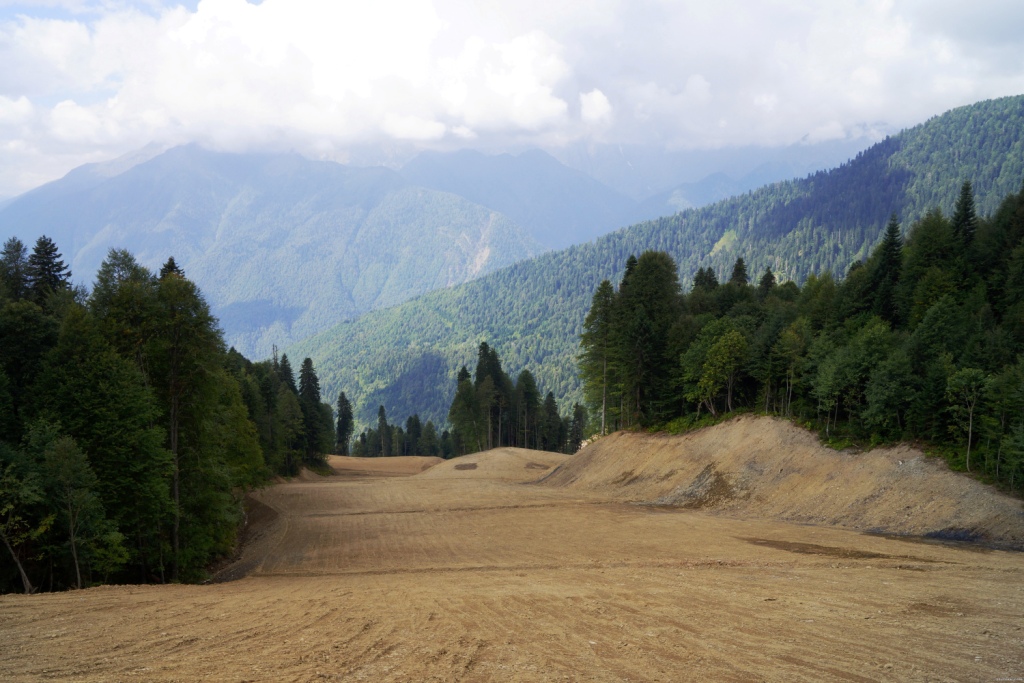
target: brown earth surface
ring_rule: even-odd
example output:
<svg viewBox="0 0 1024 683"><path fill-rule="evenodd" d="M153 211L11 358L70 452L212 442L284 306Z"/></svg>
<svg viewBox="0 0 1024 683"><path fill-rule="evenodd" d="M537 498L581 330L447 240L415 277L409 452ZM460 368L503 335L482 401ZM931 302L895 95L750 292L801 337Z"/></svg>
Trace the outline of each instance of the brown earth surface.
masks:
<svg viewBox="0 0 1024 683"><path fill-rule="evenodd" d="M112 586L56 594L0 596L0 680L123 681L919 681L1010 680L1024 678L1024 553L860 533L852 528L884 526L890 531L972 529L1002 543L1020 537L1020 501L1004 498L907 448L864 454L834 454L788 424L766 419L745 418L684 437L613 434L572 457L506 448L431 465L426 459L331 459L338 476L297 478L253 494L245 549L239 560L206 586ZM870 514L871 503L896 510L898 481L904 481L910 511ZM960 520L947 494L989 511ZM861 488L875 480L880 494L866 502ZM914 492L919 486L950 486L928 496ZM851 527L799 524L780 517ZM837 467L840 486L832 486L828 471Z"/></svg>

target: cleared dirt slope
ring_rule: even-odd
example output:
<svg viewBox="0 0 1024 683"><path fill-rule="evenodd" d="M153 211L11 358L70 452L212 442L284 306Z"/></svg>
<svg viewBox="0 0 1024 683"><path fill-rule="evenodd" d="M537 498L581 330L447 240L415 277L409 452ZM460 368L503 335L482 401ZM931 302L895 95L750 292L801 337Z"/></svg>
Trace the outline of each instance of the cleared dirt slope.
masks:
<svg viewBox="0 0 1024 683"><path fill-rule="evenodd" d="M541 478L553 469L567 461L570 456L551 452L517 448L499 448L468 455L442 462L425 471L419 476L423 478L466 479L492 479L510 482L531 482Z"/></svg>
<svg viewBox="0 0 1024 683"><path fill-rule="evenodd" d="M907 446L872 450L865 453L837 452L822 446L815 435L784 420L755 416L743 416L717 426L680 436L618 433L605 437L583 450L542 481L544 485L597 492L614 499L713 510L744 515L891 533L969 539L1012 548L1024 548L1024 509L1022 503L949 468L942 462Z"/></svg>
<svg viewBox="0 0 1024 683"><path fill-rule="evenodd" d="M333 455L328 458L328 463L337 475L348 476L404 476L421 472L444 461L440 457L422 456L405 456L374 458L365 458Z"/></svg>
<svg viewBox="0 0 1024 683"><path fill-rule="evenodd" d="M583 488L522 484L527 465L556 455L491 453L440 463L421 475L394 476L421 466L413 461L336 461L337 475L293 480L252 493L247 548L224 582L211 585L111 586L41 595L0 595L0 681L39 683L52 681L178 683L185 681L447 683L594 683L706 681L793 683L872 681L923 683L1010 680L1024 673L1024 554L876 536L846 530L680 508L624 504ZM509 480L496 476L490 465L505 465ZM388 474L368 476L363 468L371 465ZM477 462L477 471L454 467Z"/></svg>

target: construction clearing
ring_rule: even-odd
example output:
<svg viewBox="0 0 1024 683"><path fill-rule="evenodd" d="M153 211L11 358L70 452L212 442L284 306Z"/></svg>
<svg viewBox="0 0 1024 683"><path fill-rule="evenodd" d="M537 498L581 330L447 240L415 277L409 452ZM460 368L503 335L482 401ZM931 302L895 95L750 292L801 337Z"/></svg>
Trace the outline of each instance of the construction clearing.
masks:
<svg viewBox="0 0 1024 683"><path fill-rule="evenodd" d="M787 421L748 416L683 436L616 433L572 456L504 448L445 461L435 458L331 459L334 476L307 474L252 494L244 550L210 585L111 586L54 594L0 596L0 680L33 681L683 681L943 681L1024 679L1024 510L1022 504L907 447L838 454Z"/></svg>

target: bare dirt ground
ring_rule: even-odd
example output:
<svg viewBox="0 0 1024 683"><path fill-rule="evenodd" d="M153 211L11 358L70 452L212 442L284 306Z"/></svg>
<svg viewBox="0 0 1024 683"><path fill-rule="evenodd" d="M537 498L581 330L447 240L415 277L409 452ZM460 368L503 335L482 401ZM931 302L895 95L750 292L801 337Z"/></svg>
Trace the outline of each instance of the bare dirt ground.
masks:
<svg viewBox="0 0 1024 683"><path fill-rule="evenodd" d="M133 681L920 681L1011 680L1024 678L1024 553L937 544L771 519L809 508L816 493L798 504L773 503L766 456L749 439L789 439L784 428L756 421L721 427L719 460L705 462L706 433L676 438L674 467L662 437L609 437L574 457L506 449L435 464L419 459L370 461L332 460L340 476L308 477L262 490L251 510L250 540L240 561L220 577L235 580L203 586L121 586L33 596L0 596L0 680ZM635 504L675 495L679 502L704 501L688 508ZM761 478L738 466L743 448L763 470ZM780 477L776 495L800 496L795 480ZM833 457L808 450L802 455L812 489L816 457ZM992 518L1021 503L993 495ZM654 483L674 468L693 472L677 480ZM925 507L909 515L924 529ZM724 483L704 473L709 463ZM619 452L619 472L607 461ZM954 484L967 479L945 472Z"/></svg>

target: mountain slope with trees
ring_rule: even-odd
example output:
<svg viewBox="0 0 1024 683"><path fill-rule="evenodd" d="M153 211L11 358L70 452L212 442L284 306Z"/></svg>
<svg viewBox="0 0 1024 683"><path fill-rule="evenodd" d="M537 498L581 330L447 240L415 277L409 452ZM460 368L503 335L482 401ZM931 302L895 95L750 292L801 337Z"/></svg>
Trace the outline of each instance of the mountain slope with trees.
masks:
<svg viewBox="0 0 1024 683"><path fill-rule="evenodd" d="M309 358L302 363L297 386L287 356L253 365L232 349L228 351L204 296L171 257L156 274L141 266L127 250L111 250L98 271L91 294L70 285L70 271L54 241L42 235L30 251L17 237L6 241L0 254L0 594L18 587L27 593L115 581L154 582L201 580L208 564L232 552L243 515L242 497L246 489L263 482L272 474L296 474L300 464L316 467L335 446L331 406L320 401L319 382Z"/></svg>
<svg viewBox="0 0 1024 683"><path fill-rule="evenodd" d="M299 343L291 353L314 358L330 395L344 387L359 422L368 424L381 403L395 414L419 413L423 419L443 421L459 366L471 364L481 340L502 349L505 366L512 375L529 366L543 392L551 391L562 404L583 399L575 362L578 341L593 292L602 280L619 281L629 256L649 250L664 251L677 263L683 287L688 287L699 269L710 269L720 281L727 279L738 256L745 259L748 272L757 277L769 267L780 281L803 281L812 274L844 275L851 264L864 259L880 240L894 211L906 227L936 207L951 216L963 180L971 180L979 216L991 214L1007 194L1018 191L1024 178L1024 97L1010 97L958 108L879 143L838 168L799 180L775 184L717 204L625 228L600 239L514 265L470 283L430 294L390 309L376 311Z"/></svg>
<svg viewBox="0 0 1024 683"><path fill-rule="evenodd" d="M682 296L674 262L665 252L648 251L630 261L616 290L606 279L595 291L581 338L580 364L588 403L601 413L602 431L634 426L649 427L672 421L684 427L698 422L702 413L715 416L742 408L818 424L826 436L876 441L919 440L944 448L954 468L979 471L1015 490L1024 481L1024 189L1007 197L990 219L978 219L970 183L963 184L950 218L935 209L913 224L905 240L893 215L882 240L865 262L856 262L839 284L830 273L810 277L801 289L791 281L779 286L768 268L756 279L748 276L743 260L738 258L728 281L720 285L714 273L702 268L689 294Z"/></svg>
<svg viewBox="0 0 1024 683"><path fill-rule="evenodd" d="M65 178L18 197L0 209L0 234L29 238L45 232L63 247L75 272L94 273L110 248L128 249L144 265L156 269L171 252L204 291L231 344L250 356L269 357L273 343L282 345L373 309L393 305L430 290L458 284L543 251L540 245L505 216L448 193L415 186L386 168L352 168L330 162L311 161L296 155L214 153L194 146L177 147L138 163L94 165L73 170Z"/></svg>

